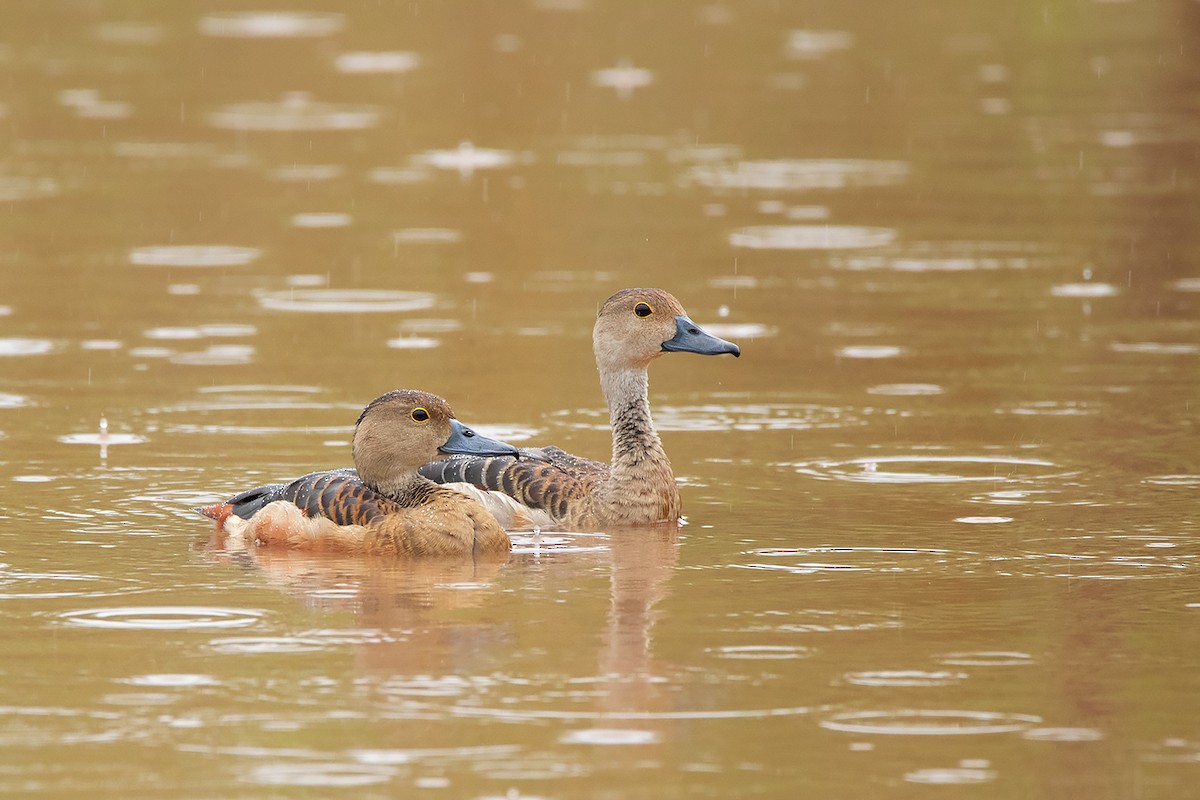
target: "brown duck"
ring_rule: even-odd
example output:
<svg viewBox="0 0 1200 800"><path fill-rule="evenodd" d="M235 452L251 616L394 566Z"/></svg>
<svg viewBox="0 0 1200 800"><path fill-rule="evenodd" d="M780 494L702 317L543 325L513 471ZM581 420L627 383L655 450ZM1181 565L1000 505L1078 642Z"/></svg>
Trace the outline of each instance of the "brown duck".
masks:
<svg viewBox="0 0 1200 800"><path fill-rule="evenodd" d="M648 364L668 352L741 355L737 345L711 335L694 323L674 296L660 289L635 288L619 291L603 303L593 330L593 347L602 390L608 405L612 432L612 464L571 455L556 447L522 450L520 459L509 456L457 456L422 466L419 473L439 483L453 484L480 499L509 526L534 525L586 530L613 525L638 525L678 521L681 503L671 466L652 421L648 396Z"/></svg>
<svg viewBox="0 0 1200 800"><path fill-rule="evenodd" d="M476 434L456 420L447 402L438 396L414 390L395 390L372 401L357 420L351 449L356 468L311 473L290 483L262 486L236 495L223 503L196 510L216 521L218 535L246 542L308 550L406 556L482 556L506 554L512 544L495 518L474 499L438 485L417 473L418 466L449 453L479 457L517 455L515 447Z"/></svg>

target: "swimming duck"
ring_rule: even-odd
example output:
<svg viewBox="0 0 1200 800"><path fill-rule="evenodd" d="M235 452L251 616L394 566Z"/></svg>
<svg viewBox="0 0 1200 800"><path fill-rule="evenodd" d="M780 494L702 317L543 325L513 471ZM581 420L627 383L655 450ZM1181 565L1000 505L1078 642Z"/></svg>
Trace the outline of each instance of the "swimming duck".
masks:
<svg viewBox="0 0 1200 800"><path fill-rule="evenodd" d="M521 450L521 456L457 456L422 466L419 473L439 483L452 484L475 496L503 494L516 501L517 513L500 519L507 525L529 523L589 531L605 525L640 525L679 520L680 500L671 465L652 422L648 396L648 364L669 352L690 352L705 355L740 354L739 346L707 333L692 321L676 298L662 289L630 288L614 293L601 307L593 331L593 346L601 387L609 409L612 432L612 464L572 455L556 447ZM489 504L490 509L499 516L501 509Z"/></svg>
<svg viewBox="0 0 1200 800"><path fill-rule="evenodd" d="M478 457L518 455L517 448L479 435L456 420L445 399L415 390L394 390L372 401L357 420L351 448L356 469L341 469L311 473L287 484L275 484L248 490L216 505L196 510L216 521L218 535L266 545L282 545L296 549L403 556L483 556L507 553L512 544L496 519L472 498L438 485L417 473L418 466L449 453Z"/></svg>

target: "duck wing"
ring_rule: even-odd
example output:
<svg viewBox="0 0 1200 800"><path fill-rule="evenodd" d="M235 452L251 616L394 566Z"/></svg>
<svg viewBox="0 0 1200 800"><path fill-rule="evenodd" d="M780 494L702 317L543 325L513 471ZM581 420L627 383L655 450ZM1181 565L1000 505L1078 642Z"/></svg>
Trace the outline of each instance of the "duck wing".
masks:
<svg viewBox="0 0 1200 800"><path fill-rule="evenodd" d="M339 469L311 473L286 484L272 484L254 488L235 495L224 503L196 510L221 522L231 514L247 520L272 502L283 501L292 503L307 517L323 517L339 525L364 525L397 509L399 504L365 485L354 469Z"/></svg>
<svg viewBox="0 0 1200 800"><path fill-rule="evenodd" d="M571 508L589 495L594 485L608 477L610 469L607 464L572 455L555 446L535 449L520 449L520 459L508 456L456 456L423 465L419 470L420 474L440 484L465 483L484 491L498 492L507 495L528 508L541 510L558 519L567 518Z"/></svg>

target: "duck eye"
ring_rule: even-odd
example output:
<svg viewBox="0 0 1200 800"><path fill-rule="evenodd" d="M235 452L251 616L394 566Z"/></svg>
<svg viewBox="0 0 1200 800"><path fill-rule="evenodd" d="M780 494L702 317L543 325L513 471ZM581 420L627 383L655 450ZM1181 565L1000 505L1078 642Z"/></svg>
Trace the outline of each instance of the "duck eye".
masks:
<svg viewBox="0 0 1200 800"><path fill-rule="evenodd" d="M654 310L648 303L640 302L635 305L634 312L636 316L643 318L650 316L654 313Z"/></svg>
<svg viewBox="0 0 1200 800"><path fill-rule="evenodd" d="M413 420L419 423L427 421L430 417L428 411L422 407L418 407L413 409L410 415Z"/></svg>

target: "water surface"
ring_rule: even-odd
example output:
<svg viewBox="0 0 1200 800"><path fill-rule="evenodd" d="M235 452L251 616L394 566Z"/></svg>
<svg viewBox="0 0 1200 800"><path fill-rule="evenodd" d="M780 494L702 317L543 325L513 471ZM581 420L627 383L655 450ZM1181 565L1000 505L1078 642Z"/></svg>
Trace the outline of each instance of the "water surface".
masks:
<svg viewBox="0 0 1200 800"><path fill-rule="evenodd" d="M25 797L668 797L925 796L964 784L976 796L1182 797L1194 794L1200 757L1200 557L1197 398L1200 394L1200 139L1196 2L1033 4L600 3L551 0L226 8L135 1L11 3L0 9L0 407L0 743L0 792ZM742 345L740 360L671 355L652 367L655 415L680 480L688 524L677 532L519 533L508 564L463 567L213 549L195 507L246 487L348 462L351 425L365 402L394 387L419 387L449 397L459 416L491 434L605 458L609 440L589 345L596 306L616 289L637 284L671 289L700 323Z"/></svg>

